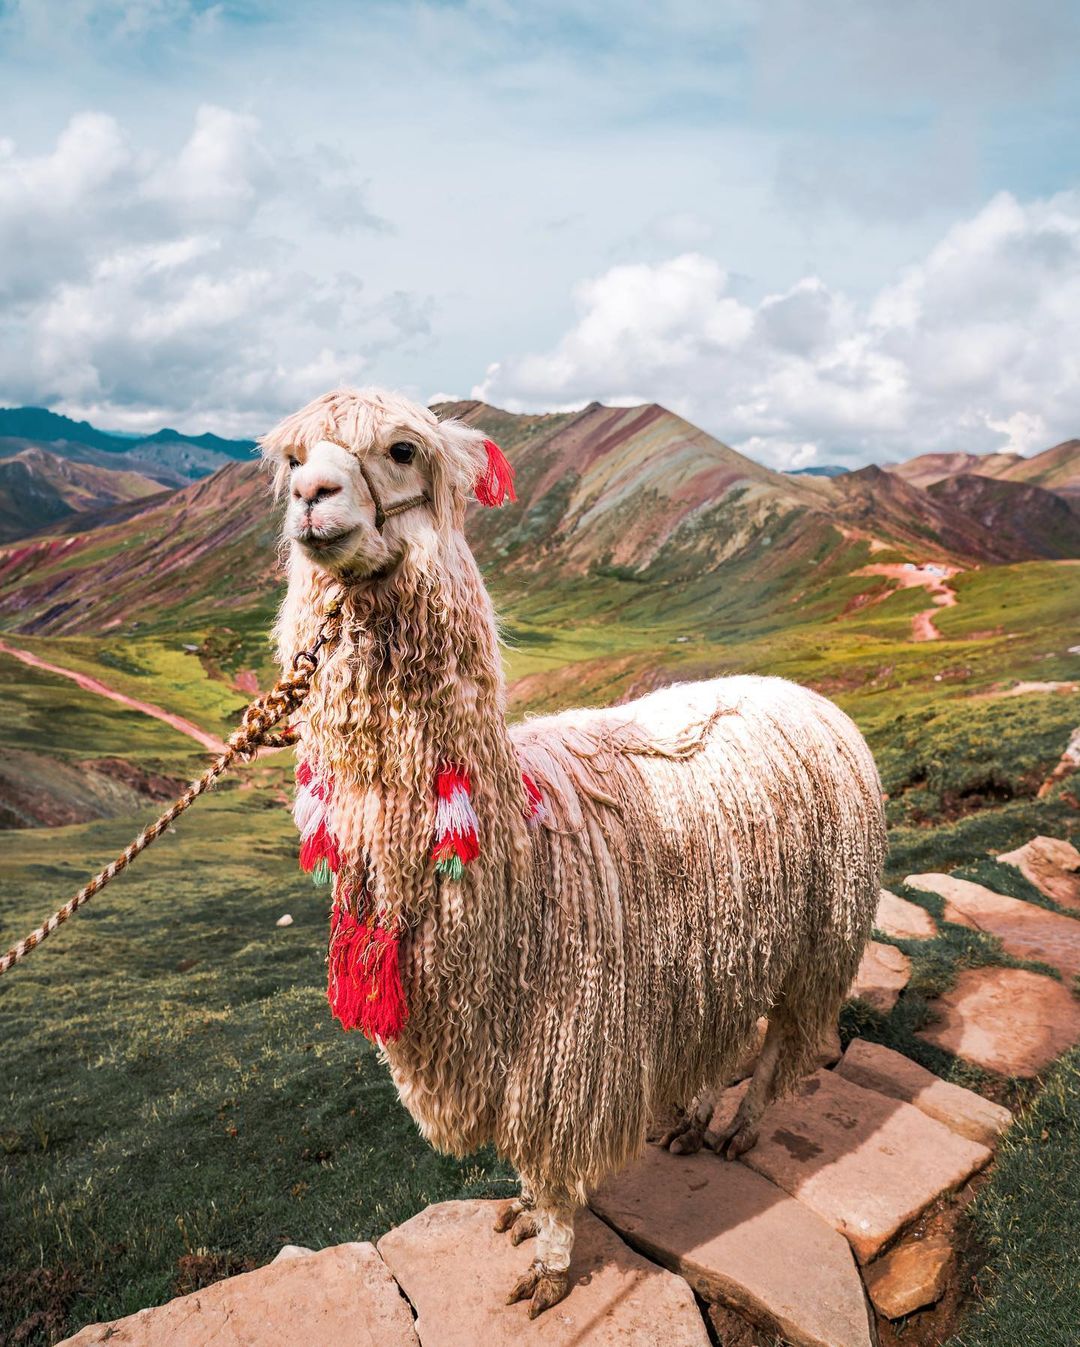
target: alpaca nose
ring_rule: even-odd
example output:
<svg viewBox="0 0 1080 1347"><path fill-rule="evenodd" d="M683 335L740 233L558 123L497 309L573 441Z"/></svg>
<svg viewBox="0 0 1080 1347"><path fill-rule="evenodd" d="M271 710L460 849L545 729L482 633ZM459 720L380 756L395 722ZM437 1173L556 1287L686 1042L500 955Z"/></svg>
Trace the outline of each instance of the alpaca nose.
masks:
<svg viewBox="0 0 1080 1347"><path fill-rule="evenodd" d="M291 489L294 500L302 501L310 508L316 504L339 493L342 489L342 484L328 475L315 472L306 475L302 471L294 474Z"/></svg>

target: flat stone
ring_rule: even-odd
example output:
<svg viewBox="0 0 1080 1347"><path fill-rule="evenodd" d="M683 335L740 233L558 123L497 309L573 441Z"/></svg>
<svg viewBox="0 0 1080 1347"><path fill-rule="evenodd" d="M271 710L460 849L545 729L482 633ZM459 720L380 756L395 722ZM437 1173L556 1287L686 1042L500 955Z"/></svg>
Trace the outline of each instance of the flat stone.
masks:
<svg viewBox="0 0 1080 1347"><path fill-rule="evenodd" d="M833 1071L820 1071L803 1081L795 1094L770 1106L763 1115L757 1144L741 1160L808 1206L847 1238L860 1262L871 1259L938 1196L957 1187L991 1158L990 1149L956 1133L910 1104L858 1086Z"/></svg>
<svg viewBox="0 0 1080 1347"><path fill-rule="evenodd" d="M680 1278L642 1258L587 1209L579 1212L575 1224L576 1236L570 1269L571 1289L567 1298L530 1322L527 1302L506 1306L506 1295L534 1258L533 1243L514 1248L507 1235L497 1235L492 1228L501 1202L459 1201L433 1205L382 1237L377 1248L416 1310L415 1330L423 1347L496 1347L534 1343L549 1347L708 1347L707 1332L689 1286Z"/></svg>
<svg viewBox="0 0 1080 1347"><path fill-rule="evenodd" d="M112 1322L90 1325L60 1346L81 1347L108 1342L109 1347L239 1347L295 1347L296 1343L348 1343L350 1347L418 1347L411 1314L386 1266L371 1243L348 1243L303 1256L286 1259L224 1280L163 1305Z"/></svg>
<svg viewBox="0 0 1080 1347"><path fill-rule="evenodd" d="M836 1070L838 1074L860 1086L909 1103L961 1135L992 1148L1013 1120L1010 1110L970 1090L943 1080L930 1071L896 1051L858 1037L850 1043Z"/></svg>
<svg viewBox="0 0 1080 1347"><path fill-rule="evenodd" d="M848 996L862 1000L883 1014L888 1014L895 1005L900 993L910 980L911 970L910 960L899 950L893 946L871 940L866 949Z"/></svg>
<svg viewBox="0 0 1080 1347"><path fill-rule="evenodd" d="M948 1268L954 1252L951 1242L944 1236L932 1235L925 1238L904 1242L885 1254L864 1272L867 1290L875 1307L883 1315L891 1321L937 1302L945 1290Z"/></svg>
<svg viewBox="0 0 1080 1347"><path fill-rule="evenodd" d="M1051 837L1037 836L1021 847L997 857L998 861L1018 868L1027 880L1046 896L1066 907L1080 911L1080 851L1069 842Z"/></svg>
<svg viewBox="0 0 1080 1347"><path fill-rule="evenodd" d="M937 925L931 914L918 905L902 898L888 890L882 888L874 921L875 928L892 937L904 939L918 939L932 937L937 933Z"/></svg>
<svg viewBox="0 0 1080 1347"><path fill-rule="evenodd" d="M962 1058L1007 1076L1032 1077L1080 1038L1080 1004L1067 986L1047 976L1023 970L1004 968L978 968L960 971L954 987L933 1002L940 1019L918 1032L918 1036Z"/></svg>
<svg viewBox="0 0 1080 1347"><path fill-rule="evenodd" d="M1044 963L1056 969L1068 980L1080 972L1080 920L1047 910L1034 904L996 893L983 885L944 874L912 875L906 882L922 889L937 893L946 900L945 918L960 925L990 933L1000 938L1004 949L1015 957Z"/></svg>
<svg viewBox="0 0 1080 1347"><path fill-rule="evenodd" d="M592 1199L592 1207L632 1245L657 1262L682 1276L704 1300L736 1309L760 1327L799 1347L870 1347L871 1331L861 1280L846 1240L819 1216L757 1173L707 1152L680 1157L650 1146L643 1157L601 1188Z"/></svg>

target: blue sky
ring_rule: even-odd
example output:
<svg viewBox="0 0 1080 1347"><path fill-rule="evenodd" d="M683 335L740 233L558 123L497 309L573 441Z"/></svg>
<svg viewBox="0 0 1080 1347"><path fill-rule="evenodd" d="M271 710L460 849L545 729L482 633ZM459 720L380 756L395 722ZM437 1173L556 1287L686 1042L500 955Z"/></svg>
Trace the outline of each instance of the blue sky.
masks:
<svg viewBox="0 0 1080 1347"><path fill-rule="evenodd" d="M565 408L593 400L662 402L773 466L881 461L932 449L1035 451L1080 431L1080 98L1080 10L1060 3L786 0L728 3L433 3L193 4L185 0L0 0L0 403L43 403L116 428L183 427L249 434L336 382L391 384L420 397L478 395L513 409Z"/></svg>

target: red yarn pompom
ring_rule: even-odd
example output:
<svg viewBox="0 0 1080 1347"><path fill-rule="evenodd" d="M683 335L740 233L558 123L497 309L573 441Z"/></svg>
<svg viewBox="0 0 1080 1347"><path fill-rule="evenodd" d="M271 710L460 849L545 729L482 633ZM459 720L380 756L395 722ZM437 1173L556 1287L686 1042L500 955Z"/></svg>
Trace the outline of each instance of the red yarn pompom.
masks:
<svg viewBox="0 0 1080 1347"><path fill-rule="evenodd" d="M487 456L487 466L475 484L475 496L482 505L492 507L501 505L508 497L512 502L517 500L514 488L514 470L499 447L490 438L483 441Z"/></svg>

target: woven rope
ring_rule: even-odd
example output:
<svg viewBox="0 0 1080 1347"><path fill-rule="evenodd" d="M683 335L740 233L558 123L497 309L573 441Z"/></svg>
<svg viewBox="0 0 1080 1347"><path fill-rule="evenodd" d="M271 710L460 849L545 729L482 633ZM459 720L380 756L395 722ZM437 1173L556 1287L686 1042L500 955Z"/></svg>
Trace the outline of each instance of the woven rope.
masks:
<svg viewBox="0 0 1080 1347"><path fill-rule="evenodd" d="M309 692L321 648L335 637L339 625L335 606L330 612L313 646L296 656L292 672L246 708L240 727L228 738L226 749L166 810L72 898L42 924L0 957L0 974L6 972L66 921L168 829L170 825L222 776L235 761L251 758L260 747L286 747L296 742L296 734L289 729L274 733L274 727L302 704Z"/></svg>

